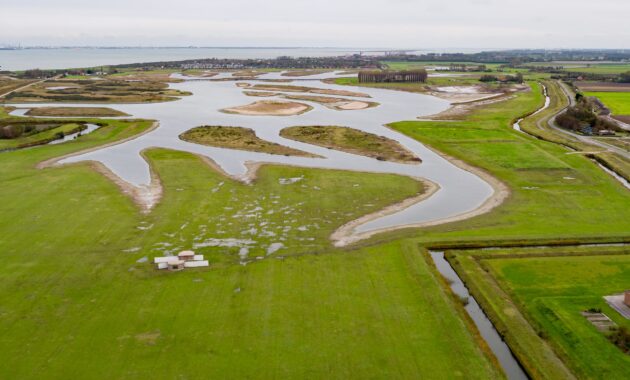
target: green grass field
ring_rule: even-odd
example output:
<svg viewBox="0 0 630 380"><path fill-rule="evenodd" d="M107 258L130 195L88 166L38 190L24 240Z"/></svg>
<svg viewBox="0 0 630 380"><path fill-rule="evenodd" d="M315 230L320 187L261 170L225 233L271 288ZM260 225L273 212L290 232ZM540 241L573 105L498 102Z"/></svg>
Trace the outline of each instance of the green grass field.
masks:
<svg viewBox="0 0 630 380"><path fill-rule="evenodd" d="M613 114L620 115L626 115L630 114L630 92L585 92L585 96L594 96L598 98L611 110Z"/></svg>
<svg viewBox="0 0 630 380"><path fill-rule="evenodd" d="M421 184L406 177L274 166L263 167L254 185L239 184L222 176L192 154L160 149L146 153L165 187L163 200L151 214L144 216L115 185L85 164L41 170L33 169L36 162L139 133L151 123L115 121L73 142L0 154L1 196L12 201L0 204L0 250L4 264L0 270L4 285L0 290L0 352L13 360L0 363L0 378L216 378L221 377L256 378L284 377L295 378L409 378L424 372L447 378L502 378L462 316L461 306L446 292L414 243L397 242L351 251L333 250L327 237L338 225L418 192ZM157 272L144 260L171 250L190 247L200 242L197 252L206 255L212 263L210 270L191 270L177 274ZM202 246L208 237L251 239L250 228L267 229L277 236L258 237L249 246L249 264L240 266L239 248ZM267 257L269 242L282 241L285 247ZM301 178L287 185L286 178Z"/></svg>
<svg viewBox="0 0 630 380"><path fill-rule="evenodd" d="M504 288L515 297L516 301L545 333L546 339L554 343L561 355L567 358L571 366L579 377L596 379L624 379L630 369L630 356L625 354L612 343L579 313L592 308L601 308L603 312L621 326L630 327L630 322L624 318L605 303L603 296L618 293L627 289L630 276L630 253L626 249L625 254L615 255L580 256L572 257L568 256L544 258L492 259L483 261Z"/></svg>
<svg viewBox="0 0 630 380"><path fill-rule="evenodd" d="M146 216L115 185L85 163L36 171L37 162L138 134L150 127L151 121L108 121L103 128L72 142L0 154L0 196L7 201L0 203L0 279L0 351L6 359L0 365L0 378L274 378L502 378L460 306L426 259L421 247L429 244L537 239L628 240L630 228L630 193L589 159L550 142L542 141L512 130L511 122L541 106L543 99L538 84L532 82L532 91L517 94L513 99L480 108L459 122L401 121L391 127L449 155L483 169L504 182L512 192L504 204L489 213L463 221L421 229L409 229L378 235L354 248L334 249L329 240L330 233L346 222L423 191L421 183L401 176L265 165L251 186L225 178L193 154L154 148L145 154L164 186L163 200ZM156 272L148 261L155 256L191 248L210 259L211 268L173 273ZM528 358L544 378L560 378L568 373L549 347L541 346L534 328L525 324L523 345L540 349ZM613 276L616 287L626 275L626 269ZM541 290L548 278L540 276L536 284ZM588 297L605 288L598 282ZM279 242L283 245L276 252L267 251ZM238 239L228 247L225 239Z"/></svg>
<svg viewBox="0 0 630 380"><path fill-rule="evenodd" d="M628 64L592 64L587 67L568 67L567 71L579 72L601 74L618 74L630 71L630 63Z"/></svg>

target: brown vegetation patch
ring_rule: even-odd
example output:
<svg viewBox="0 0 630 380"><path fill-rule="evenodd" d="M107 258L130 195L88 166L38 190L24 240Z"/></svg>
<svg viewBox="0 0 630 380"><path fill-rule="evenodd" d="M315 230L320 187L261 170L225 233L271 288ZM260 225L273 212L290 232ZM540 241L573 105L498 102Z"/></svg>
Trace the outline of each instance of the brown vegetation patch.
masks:
<svg viewBox="0 0 630 380"><path fill-rule="evenodd" d="M265 74L265 72L251 69L247 69L249 70L243 70L237 71L232 73L232 77L238 77L242 78L244 77L251 78L255 78L260 75Z"/></svg>
<svg viewBox="0 0 630 380"><path fill-rule="evenodd" d="M394 140L381 136L351 128L336 126L296 126L282 129L280 136L290 139L350 153L374 158L380 160L407 163L418 163L422 161L411 152Z"/></svg>
<svg viewBox="0 0 630 380"><path fill-rule="evenodd" d="M222 109L221 112L255 116L289 116L298 115L309 111L313 108L303 103L267 100L262 100L246 105Z"/></svg>
<svg viewBox="0 0 630 380"><path fill-rule="evenodd" d="M283 85L261 84L257 84L253 86L252 85L252 89L269 91L292 92L302 92L318 94L331 95L369 98L370 95L363 93L351 91L343 90L325 89L303 86Z"/></svg>
<svg viewBox="0 0 630 380"><path fill-rule="evenodd" d="M182 72L182 75L190 77L199 77L210 78L215 76L219 74L216 72L208 71L204 70L198 71L200 70L188 70Z"/></svg>
<svg viewBox="0 0 630 380"><path fill-rule="evenodd" d="M194 143L211 146L225 148L258 152L289 156L295 156L318 157L318 156L279 144L260 139L252 129L240 127L220 126L201 126L189 130L179 135L182 140Z"/></svg>
<svg viewBox="0 0 630 380"><path fill-rule="evenodd" d="M293 70L281 73L282 76L293 77L307 76L321 74L329 72L331 72L331 70L327 69L308 69L304 70Z"/></svg>
<svg viewBox="0 0 630 380"><path fill-rule="evenodd" d="M281 95L279 93L263 91L243 91L244 94L248 96L257 97L269 97Z"/></svg>
<svg viewBox="0 0 630 380"><path fill-rule="evenodd" d="M168 88L168 84L161 80L127 79L129 75L112 79L93 80L85 79L72 80L68 79L60 80L50 80L16 91L5 96L2 100L8 102L25 103L48 102L61 102L120 103L160 102L174 100L181 96L190 95L190 93Z"/></svg>
<svg viewBox="0 0 630 380"><path fill-rule="evenodd" d="M31 80L15 79L13 78L4 76L0 78L0 96L14 90L27 85L35 81Z"/></svg>
<svg viewBox="0 0 630 380"><path fill-rule="evenodd" d="M111 108L103 107L36 107L38 108L33 108L26 112L25 115L32 116L61 117L114 117L131 116L123 112Z"/></svg>
<svg viewBox="0 0 630 380"><path fill-rule="evenodd" d="M576 85L580 91L591 92L630 92L630 83L624 83L602 82L577 82Z"/></svg>

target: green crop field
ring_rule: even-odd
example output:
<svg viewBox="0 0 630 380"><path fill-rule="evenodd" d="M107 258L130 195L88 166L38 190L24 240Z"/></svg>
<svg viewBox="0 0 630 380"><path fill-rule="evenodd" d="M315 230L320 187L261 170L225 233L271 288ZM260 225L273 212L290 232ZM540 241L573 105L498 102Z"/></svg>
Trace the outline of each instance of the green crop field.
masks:
<svg viewBox="0 0 630 380"><path fill-rule="evenodd" d="M567 67L566 69L567 71L588 73L601 74L618 74L630 71L630 64L592 64L585 67Z"/></svg>
<svg viewBox="0 0 630 380"><path fill-rule="evenodd" d="M592 308L600 309L620 326L630 327L630 322L608 306L602 297L621 292L628 288L628 281L630 277L630 251L620 255L568 256L543 258L491 259L483 261L504 289L513 296L517 302L544 332L546 337L558 347L557 351L567 358L575 373L584 378L613 379L623 379L630 369L630 357L612 344L609 340L579 313Z"/></svg>
<svg viewBox="0 0 630 380"><path fill-rule="evenodd" d="M590 96L594 96L598 98L611 110L613 114L620 115L626 115L630 114L630 92L586 92L585 95Z"/></svg>
<svg viewBox="0 0 630 380"><path fill-rule="evenodd" d="M570 371L579 378L621 379L630 367L630 357L613 345L603 333L599 331L582 316L581 312L590 309L599 309L619 325L628 327L630 323L604 302L603 296L618 293L625 289L630 269L630 251L626 246L509 248L488 250L453 250L446 253L447 258L462 277L471 291L532 378L568 378Z"/></svg>

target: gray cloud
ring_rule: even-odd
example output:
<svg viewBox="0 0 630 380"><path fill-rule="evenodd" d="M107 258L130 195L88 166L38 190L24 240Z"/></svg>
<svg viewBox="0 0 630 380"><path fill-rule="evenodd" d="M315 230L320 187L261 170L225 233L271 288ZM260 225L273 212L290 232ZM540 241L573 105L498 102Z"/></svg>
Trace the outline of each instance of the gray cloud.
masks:
<svg viewBox="0 0 630 380"><path fill-rule="evenodd" d="M408 48L473 47L519 48L528 47L587 47L630 48L630 29L625 18L630 12L630 2L623 0L599 0L595 7L591 1L579 0L502 0L457 0L443 1L394 0L372 4L357 0L277 0L265 2L246 0L219 1L181 0L175 2L160 0L109 0L105 2L91 2L72 0L23 0L18 3L3 5L0 14L0 43L20 43L26 45L140 45L269 46L335 46Z"/></svg>

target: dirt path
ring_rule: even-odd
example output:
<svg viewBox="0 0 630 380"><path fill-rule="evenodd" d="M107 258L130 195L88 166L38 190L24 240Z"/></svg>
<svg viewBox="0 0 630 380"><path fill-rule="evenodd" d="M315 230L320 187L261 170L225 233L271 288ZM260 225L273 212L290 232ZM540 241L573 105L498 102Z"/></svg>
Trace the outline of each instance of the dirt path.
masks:
<svg viewBox="0 0 630 380"><path fill-rule="evenodd" d="M23 86L12 90L3 94L0 94L0 98L2 98L14 92L16 92L24 89L37 84L50 80L58 79L61 75L59 75L52 78L49 78L29 83L29 84Z"/></svg>

